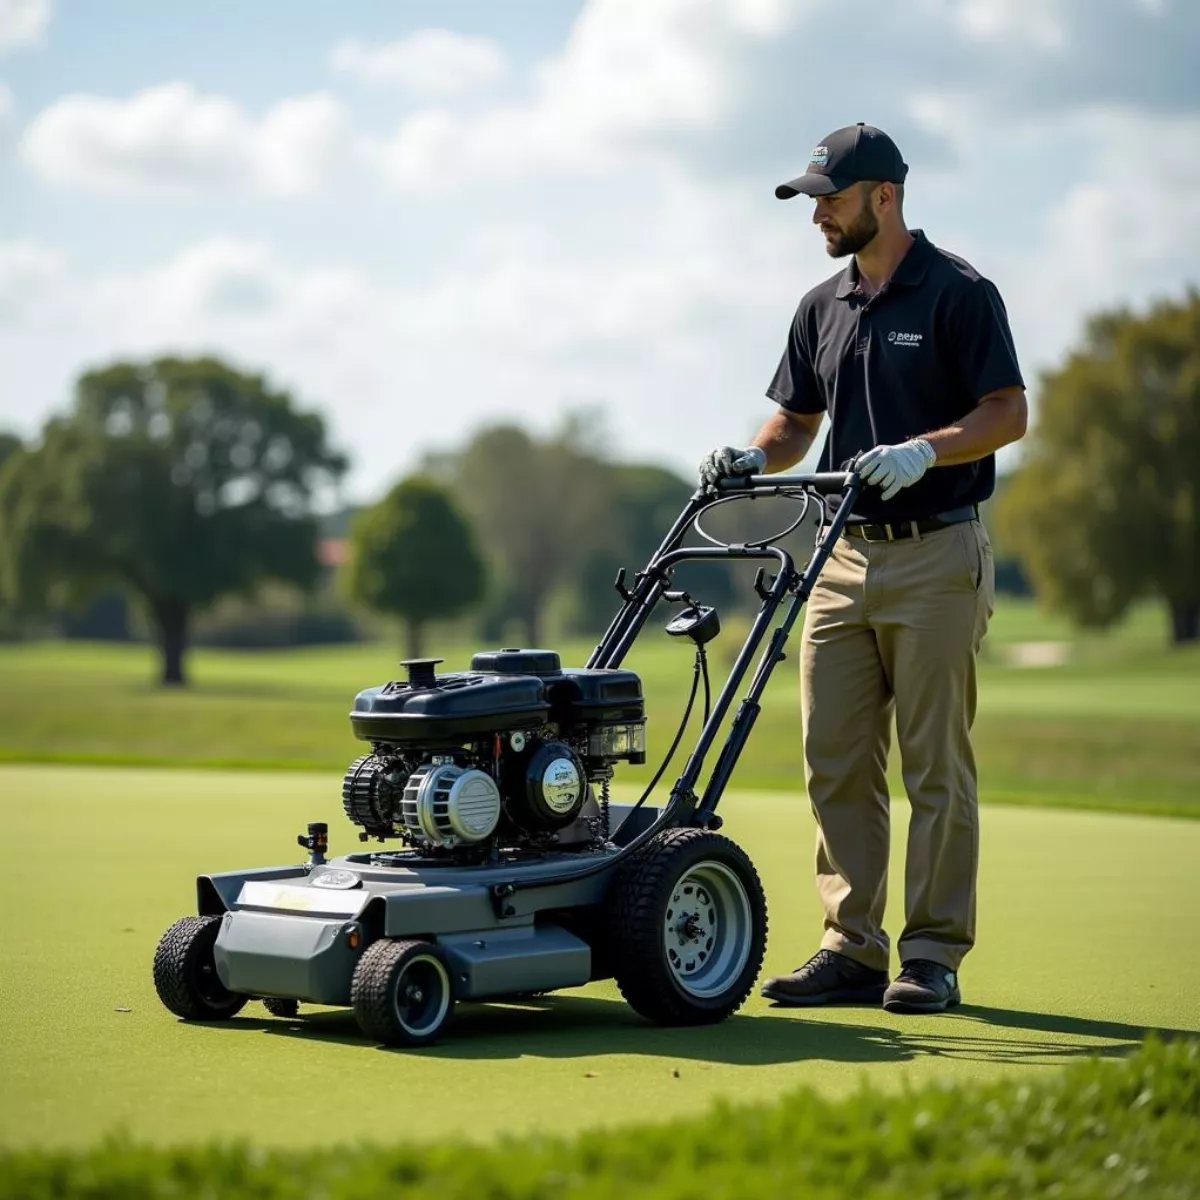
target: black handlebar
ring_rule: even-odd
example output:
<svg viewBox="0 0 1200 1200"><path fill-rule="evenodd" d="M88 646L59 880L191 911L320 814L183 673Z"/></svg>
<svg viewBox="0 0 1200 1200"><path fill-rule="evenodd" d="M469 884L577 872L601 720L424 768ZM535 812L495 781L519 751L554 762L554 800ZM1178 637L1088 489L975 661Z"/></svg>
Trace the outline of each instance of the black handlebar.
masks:
<svg viewBox="0 0 1200 1200"><path fill-rule="evenodd" d="M660 599L681 600L684 595L668 588L673 567L687 558L776 558L781 568L768 588L755 580L762 605L698 738L698 742L667 802L654 820L614 853L558 875L493 885L492 892L499 912L502 903L512 915L517 909L506 900L517 893L579 880L609 870L635 852L668 824L683 824L718 829L717 806L758 715L761 699L774 667L784 659L783 646L858 497L862 482L854 471L836 473L756 475L724 478L695 492L644 569L638 572L632 589L623 586L624 571L617 583L624 602L586 663L588 668L617 668ZM812 555L802 571L797 570L789 552L768 543L683 548L681 542L698 515L727 495L794 495L799 492L842 495L836 513L824 515ZM741 701L702 797L695 792L707 756L733 702L735 694L765 639L768 643L759 658L748 691ZM781 622L771 629L779 608L786 606Z"/></svg>
<svg viewBox="0 0 1200 1200"><path fill-rule="evenodd" d="M854 472L823 472L819 473L790 475L784 474L729 476L719 479L714 486L717 492L723 494L737 494L749 492L758 495L771 495L787 490L807 489L825 495L836 494L846 491L857 477Z"/></svg>

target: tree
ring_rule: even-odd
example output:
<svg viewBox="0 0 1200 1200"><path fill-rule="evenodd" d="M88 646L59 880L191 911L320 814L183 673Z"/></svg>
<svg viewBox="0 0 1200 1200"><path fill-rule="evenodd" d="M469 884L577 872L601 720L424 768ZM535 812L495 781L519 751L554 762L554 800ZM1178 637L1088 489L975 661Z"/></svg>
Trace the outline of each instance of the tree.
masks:
<svg viewBox="0 0 1200 1200"><path fill-rule="evenodd" d="M343 474L346 460L329 446L321 417L297 409L288 393L271 389L260 375L242 373L216 360L163 358L147 363L122 362L82 375L70 414L47 422L40 446L18 452L0 476L0 590L24 608L78 605L113 583L143 601L159 636L163 684L182 685L190 615L225 593L248 593L267 578L309 586L317 575L313 497Z"/></svg>
<svg viewBox="0 0 1200 1200"><path fill-rule="evenodd" d="M23 448L23 443L19 437L13 434L5 432L0 432L0 468L2 468L5 462Z"/></svg>
<svg viewBox="0 0 1200 1200"><path fill-rule="evenodd" d="M356 516L351 528L351 552L343 580L350 597L374 610L399 616L405 625L407 657L421 656L424 626L432 619L456 617L481 599L484 592L484 564L472 530L446 490L430 479L416 476L398 483L380 503Z"/></svg>
<svg viewBox="0 0 1200 1200"><path fill-rule="evenodd" d="M606 517L606 465L589 449L576 422L569 421L559 433L540 441L518 426L492 426L479 431L450 465L450 474L490 559L494 582L491 606L521 622L526 645L540 645L545 607L553 593L576 572L602 532Z"/></svg>
<svg viewBox="0 0 1200 1200"><path fill-rule="evenodd" d="M1200 638L1200 370L1200 292L1191 289L1182 302L1159 301L1142 316L1123 310L1098 315L1089 322L1083 345L1057 370L1044 377L1039 393L1038 419L1024 461L997 507L1001 532L1021 556L1040 596L1084 626L1103 627L1118 619L1135 599L1157 597L1168 607L1174 644Z"/></svg>
<svg viewBox="0 0 1200 1200"><path fill-rule="evenodd" d="M648 463L615 463L608 465L605 498L605 519L596 526L596 542L578 572L578 593L574 607L574 631L592 634L603 630L621 602L612 584L620 567L628 568L630 587L633 574L645 565L695 490L696 483L683 478L666 468ZM734 599L732 574L726 562L683 562L676 567L671 585L691 591L702 601L723 608ZM696 544L699 540L694 534L685 540L685 544Z"/></svg>

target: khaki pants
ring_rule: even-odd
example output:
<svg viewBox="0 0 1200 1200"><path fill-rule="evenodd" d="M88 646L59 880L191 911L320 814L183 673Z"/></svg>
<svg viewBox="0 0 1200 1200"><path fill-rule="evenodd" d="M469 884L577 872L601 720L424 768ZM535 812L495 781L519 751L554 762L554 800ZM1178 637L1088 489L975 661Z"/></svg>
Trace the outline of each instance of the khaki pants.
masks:
<svg viewBox="0 0 1200 1200"><path fill-rule="evenodd" d="M978 846L978 810L975 762L968 735L976 712L976 656L994 606L994 567L987 533L980 522L966 522L902 541L877 542L840 538L808 602L801 648L806 779L818 827L816 869L826 928L822 945L879 970L889 967L889 939L883 928L890 843L889 802L885 773L894 711L905 787L912 807L906 859L905 926L898 943L899 959L930 959L954 970L974 943Z"/></svg>

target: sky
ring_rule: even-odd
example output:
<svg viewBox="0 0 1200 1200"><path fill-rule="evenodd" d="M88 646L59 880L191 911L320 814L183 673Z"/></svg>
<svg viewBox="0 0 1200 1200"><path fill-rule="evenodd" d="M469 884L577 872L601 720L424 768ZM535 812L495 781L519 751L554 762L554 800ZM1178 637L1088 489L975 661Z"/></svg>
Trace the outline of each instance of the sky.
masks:
<svg viewBox="0 0 1200 1200"><path fill-rule="evenodd" d="M803 171L812 147L834 128L864 120L890 132L910 166L904 207L910 225L971 262L1001 288L1036 409L1038 374L1060 362L1096 309L1180 294L1200 278L1200 7L1188 0L870 0L840 7L809 0L310 0L104 0L0 0L0 426L33 438L47 417L68 407L79 371L119 358L211 352L268 377L326 416L335 443L351 455L350 497L369 500L431 452L458 447L480 424L514 420L548 433L579 408L604 410L601 439L614 456L661 462L689 475L712 445L746 443L774 406L764 396L800 295L837 270L811 223L811 201L774 199L774 185Z"/></svg>

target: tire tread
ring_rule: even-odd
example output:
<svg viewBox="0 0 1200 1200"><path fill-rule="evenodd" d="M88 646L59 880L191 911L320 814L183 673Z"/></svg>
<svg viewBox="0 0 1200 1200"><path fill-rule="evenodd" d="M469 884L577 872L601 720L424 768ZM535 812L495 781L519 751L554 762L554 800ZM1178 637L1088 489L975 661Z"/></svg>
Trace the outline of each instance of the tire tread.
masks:
<svg viewBox="0 0 1200 1200"><path fill-rule="evenodd" d="M392 1003L392 974L400 960L412 953L438 953L434 943L418 939L391 939L384 938L373 943L364 951L355 969L351 983L351 1005L361 1030L369 1039L391 1045L430 1044L449 1020L453 1006L453 995L445 1019L432 1036L415 1041L396 1019Z"/></svg>
<svg viewBox="0 0 1200 1200"><path fill-rule="evenodd" d="M228 1005L216 1008L207 1003L191 985L191 977L197 957L210 953L222 917L218 915L184 917L174 923L164 934L156 948L153 964L154 985L160 1000L169 1011L186 1020L224 1020L233 1016L246 1004L247 997L237 997Z"/></svg>
<svg viewBox="0 0 1200 1200"><path fill-rule="evenodd" d="M764 958L767 927L765 897L757 871L744 851L730 839L703 829L687 827L667 830L655 837L633 857L615 882L615 902L612 907L611 941L615 979L623 998L642 1016L663 1025L689 1025L715 1023L734 1013L748 998ZM754 917L754 944L738 988L724 994L716 1004L703 1003L682 993L672 979L662 951L661 900L689 847L705 844L734 859L746 885Z"/></svg>

